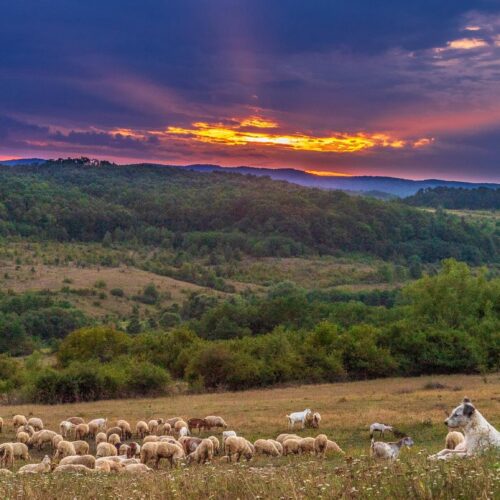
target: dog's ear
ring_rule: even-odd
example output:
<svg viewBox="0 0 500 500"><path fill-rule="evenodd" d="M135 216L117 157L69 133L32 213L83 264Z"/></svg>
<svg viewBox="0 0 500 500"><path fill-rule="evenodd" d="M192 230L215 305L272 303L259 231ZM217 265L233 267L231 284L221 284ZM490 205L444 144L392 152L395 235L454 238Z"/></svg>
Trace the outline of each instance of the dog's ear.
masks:
<svg viewBox="0 0 500 500"><path fill-rule="evenodd" d="M474 413L475 409L475 408L472 404L468 403L465 403L464 406L463 410L463 414L468 417L469 417Z"/></svg>
<svg viewBox="0 0 500 500"><path fill-rule="evenodd" d="M463 399L463 403L471 403L470 397L469 399L466 395Z"/></svg>

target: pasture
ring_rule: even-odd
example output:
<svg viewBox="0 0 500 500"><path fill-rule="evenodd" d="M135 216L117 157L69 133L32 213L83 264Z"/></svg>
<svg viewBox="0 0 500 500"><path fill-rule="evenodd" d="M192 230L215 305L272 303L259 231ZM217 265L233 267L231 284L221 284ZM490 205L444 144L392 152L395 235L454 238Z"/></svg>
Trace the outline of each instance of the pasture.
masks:
<svg viewBox="0 0 500 500"><path fill-rule="evenodd" d="M0 477L0 497L40 499L107 498L147 499L160 498L420 498L498 498L500 494L499 455L492 454L473 459L440 463L428 462L426 456L442 449L447 430L443 424L444 416L467 395L486 418L496 427L500 427L500 373L486 376L443 376L387 379L335 384L313 385L241 392L175 396L166 398L106 401L52 406L28 405L2 407L0 411L5 421L2 442L15 440L11 419L15 413L42 417L46 428L57 430L59 422L70 416L79 416L87 420L98 417L108 418L110 426L119 418L126 418L134 427L137 420L158 417L203 417L209 414L222 415L230 428L253 442L260 437L273 438L287 430L286 413L310 408L322 414L321 430L307 429L297 432L302 436L313 436L321 432L338 443L347 455L332 454L323 460L310 455L271 458L259 456L249 462L223 463L216 460L207 465L182 465L171 471L167 463L162 463L158 472L141 476L106 475L53 475ZM376 461L369 457L369 424L376 421L392 424L399 430L413 437L416 446L402 451L400 460L392 464ZM31 450L32 461L38 463L45 453ZM17 460L15 468L23 464ZM394 440L389 434L385 440Z"/></svg>

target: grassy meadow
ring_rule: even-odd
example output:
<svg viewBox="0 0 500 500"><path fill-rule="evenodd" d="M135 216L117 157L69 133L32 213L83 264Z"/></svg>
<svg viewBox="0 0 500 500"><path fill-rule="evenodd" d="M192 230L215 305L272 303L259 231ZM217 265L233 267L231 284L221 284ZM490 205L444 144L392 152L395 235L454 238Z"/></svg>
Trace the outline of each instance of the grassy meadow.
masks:
<svg viewBox="0 0 500 500"><path fill-rule="evenodd" d="M111 425L117 418L126 418L134 427L136 420L164 416L202 417L209 414L218 414L225 418L230 428L252 441L262 437L274 437L287 430L285 414L308 407L322 414L321 430L338 443L345 452L345 456L334 454L323 460L310 456L272 458L258 457L249 462L223 464L216 459L206 466L183 466L171 471L166 464L161 464L159 472L143 476L102 475L89 477L78 475L23 477L0 477L0 497L5 498L61 499L86 498L126 498L134 499L165 498L415 498L498 498L500 494L499 456L493 454L469 460L458 460L447 463L427 462L426 456L442 449L447 430L443 424L444 416L467 394L488 420L498 428L500 424L500 373L486 376L468 376L462 375L384 379L334 384L308 385L241 392L175 396L166 398L119 400L49 406L36 405L4 406L0 411L6 422L2 436L2 442L13 440L14 436L10 418L17 413L42 417L47 428L56 429L60 421L70 416L80 416L87 420L98 417L107 417ZM393 464L377 462L369 457L369 424L375 421L391 423L399 430L413 437L416 446L402 451L400 460ZM302 436L316 435L319 431L308 429L298 432ZM39 461L45 452L32 451L32 461Z"/></svg>

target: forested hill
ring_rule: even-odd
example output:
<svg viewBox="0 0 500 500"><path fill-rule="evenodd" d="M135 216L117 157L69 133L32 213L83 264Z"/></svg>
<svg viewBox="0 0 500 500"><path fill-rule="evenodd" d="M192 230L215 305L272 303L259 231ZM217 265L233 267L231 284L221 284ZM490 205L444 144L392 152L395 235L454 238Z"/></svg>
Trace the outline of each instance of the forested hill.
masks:
<svg viewBox="0 0 500 500"><path fill-rule="evenodd" d="M306 188L261 177L216 172L204 174L177 168L146 165L120 166L106 164L83 166L74 161L57 161L38 166L4 167L0 168L0 237L17 236L56 240L130 242L162 246L198 254L206 254L226 248L257 256L286 256L312 253L333 254L341 252L359 252L396 260L417 256L424 261L431 262L450 256L473 263L497 260L500 237L498 229L479 226L442 213L432 214L421 211L400 202L383 202L362 197L353 197L341 192Z"/></svg>
<svg viewBox="0 0 500 500"><path fill-rule="evenodd" d="M432 207L441 207L451 209L491 209L500 210L500 188L496 189L481 187L474 189L439 187L419 190L416 194L405 199L406 203L413 206Z"/></svg>

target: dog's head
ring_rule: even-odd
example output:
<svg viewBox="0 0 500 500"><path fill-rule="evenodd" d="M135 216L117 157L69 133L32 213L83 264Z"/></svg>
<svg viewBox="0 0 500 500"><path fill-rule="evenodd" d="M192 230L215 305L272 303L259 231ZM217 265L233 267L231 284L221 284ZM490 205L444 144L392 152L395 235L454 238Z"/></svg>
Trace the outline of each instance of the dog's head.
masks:
<svg viewBox="0 0 500 500"><path fill-rule="evenodd" d="M466 397L460 405L454 409L448 418L443 422L450 428L464 428L469 422L475 411L475 408L472 404L469 398Z"/></svg>

